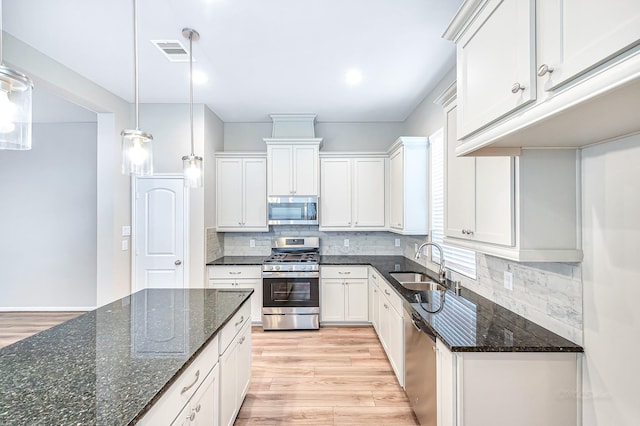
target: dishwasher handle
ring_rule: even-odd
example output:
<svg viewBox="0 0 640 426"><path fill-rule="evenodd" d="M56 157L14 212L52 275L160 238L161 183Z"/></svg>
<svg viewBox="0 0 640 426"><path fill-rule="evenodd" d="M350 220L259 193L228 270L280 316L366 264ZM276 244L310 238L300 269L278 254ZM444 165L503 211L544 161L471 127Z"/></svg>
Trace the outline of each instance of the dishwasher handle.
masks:
<svg viewBox="0 0 640 426"><path fill-rule="evenodd" d="M424 320L417 314L411 311L411 321L415 329L425 334L435 341L436 337L435 333L428 324L426 324Z"/></svg>

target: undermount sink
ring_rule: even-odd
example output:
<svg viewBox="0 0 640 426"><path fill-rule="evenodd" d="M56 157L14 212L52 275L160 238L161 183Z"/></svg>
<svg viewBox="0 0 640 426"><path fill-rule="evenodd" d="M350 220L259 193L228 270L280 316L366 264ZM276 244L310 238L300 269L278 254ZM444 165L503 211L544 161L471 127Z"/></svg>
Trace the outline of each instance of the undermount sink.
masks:
<svg viewBox="0 0 640 426"><path fill-rule="evenodd" d="M395 273L393 272L389 274L398 281L404 288L414 291L446 291L447 288L433 281L430 277L425 274L409 272L399 272Z"/></svg>
<svg viewBox="0 0 640 426"><path fill-rule="evenodd" d="M415 291L441 291L446 292L447 288L435 282L399 282L404 288Z"/></svg>

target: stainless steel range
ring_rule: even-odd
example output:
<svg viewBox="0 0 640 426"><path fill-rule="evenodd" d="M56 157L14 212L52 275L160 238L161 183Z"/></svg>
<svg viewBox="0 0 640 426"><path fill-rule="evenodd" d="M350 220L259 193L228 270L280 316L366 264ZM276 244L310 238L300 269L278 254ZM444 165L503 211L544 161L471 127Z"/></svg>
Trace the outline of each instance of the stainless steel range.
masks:
<svg viewBox="0 0 640 426"><path fill-rule="evenodd" d="M281 237L272 240L272 255L264 260L263 267L263 300L262 317L264 330L319 329L319 237Z"/></svg>

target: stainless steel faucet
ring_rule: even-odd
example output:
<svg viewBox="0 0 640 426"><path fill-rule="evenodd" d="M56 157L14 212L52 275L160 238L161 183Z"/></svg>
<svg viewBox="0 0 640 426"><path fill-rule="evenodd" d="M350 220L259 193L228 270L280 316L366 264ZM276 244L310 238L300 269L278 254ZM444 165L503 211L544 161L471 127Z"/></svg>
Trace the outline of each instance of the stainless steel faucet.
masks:
<svg viewBox="0 0 640 426"><path fill-rule="evenodd" d="M443 249L439 244L432 242L427 241L420 245L418 249L415 254L415 259L417 260L420 258L421 252L424 247L429 245L433 246L439 250L440 256L440 262L438 274L440 284L445 284L446 280L445 262L444 257Z"/></svg>

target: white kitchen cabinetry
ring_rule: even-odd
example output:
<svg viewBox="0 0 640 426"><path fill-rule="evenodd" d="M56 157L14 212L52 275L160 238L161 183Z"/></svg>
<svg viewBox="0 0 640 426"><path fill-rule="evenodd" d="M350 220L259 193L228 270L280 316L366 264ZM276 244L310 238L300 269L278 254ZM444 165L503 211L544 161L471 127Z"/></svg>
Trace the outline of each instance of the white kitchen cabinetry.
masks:
<svg viewBox="0 0 640 426"><path fill-rule="evenodd" d="M286 197L297 196L319 196L319 150L321 138L312 139L302 139L294 143L291 139L265 139L267 146L267 190L268 196L282 196Z"/></svg>
<svg viewBox="0 0 640 426"><path fill-rule="evenodd" d="M219 413L221 426L228 426L233 425L246 394L250 380L251 362L251 323L246 316L244 322L237 318L237 313L223 330L231 336L231 340L221 338L220 343L220 408Z"/></svg>
<svg viewBox="0 0 640 426"><path fill-rule="evenodd" d="M321 322L369 322L368 268L364 266L322 266L321 271Z"/></svg>
<svg viewBox="0 0 640 426"><path fill-rule="evenodd" d="M446 30L444 37L457 43L457 79L459 102L458 144L457 155L482 155L499 153L495 148L544 147L578 147L640 131L637 115L640 103L640 9L635 0L614 0L610 2L595 0L551 0L545 1L521 0L466 0ZM513 155L515 151L511 148L498 155Z"/></svg>
<svg viewBox="0 0 640 426"><path fill-rule="evenodd" d="M380 296L380 292L378 284L382 278L378 275L380 274L372 266L369 270L369 291L370 297L369 304L370 320L375 330L379 335L380 317L380 305L379 300Z"/></svg>
<svg viewBox="0 0 640 426"><path fill-rule="evenodd" d="M580 353L542 353L520 352L485 353L477 352L451 352L439 339L436 344L437 358L437 412L438 426L474 426L478 425L509 426L516 423L520 426L534 426L541 425L556 426L579 425L577 397L580 393L578 375Z"/></svg>
<svg viewBox="0 0 640 426"><path fill-rule="evenodd" d="M320 230L382 230L385 226L385 157L364 157L350 158L321 155L321 199Z"/></svg>
<svg viewBox="0 0 640 426"><path fill-rule="evenodd" d="M263 290L262 285L262 275L261 266L255 265L246 266L232 265L208 265L209 288L220 289L253 289L254 291L251 297L251 319L253 323L262 323L262 294Z"/></svg>
<svg viewBox="0 0 640 426"><path fill-rule="evenodd" d="M249 157L231 156L227 154L218 154L216 161L216 200L217 230L221 232L268 232L266 205L266 160L265 156Z"/></svg>
<svg viewBox="0 0 640 426"><path fill-rule="evenodd" d="M373 299L378 306L373 308L374 312L373 322L378 324L376 330L381 343L400 385L404 387L404 327L403 318L402 299L380 275L372 269L372 273L377 277L371 280L378 291L373 293Z"/></svg>
<svg viewBox="0 0 640 426"><path fill-rule="evenodd" d="M391 232L407 235L428 235L429 213L428 202L429 196L428 181L429 171L428 138L422 137L400 137L391 147L389 151L389 224Z"/></svg>
<svg viewBox="0 0 640 426"><path fill-rule="evenodd" d="M137 424L141 426L154 426L160 424L185 425L197 425L218 426L217 414L219 405L219 371L218 367L219 351L219 339L217 335L202 351L197 357L151 408Z"/></svg>
<svg viewBox="0 0 640 426"><path fill-rule="evenodd" d="M581 261L579 217L580 213L577 195L580 191L578 153L573 149L522 149L518 157L455 157L456 135L456 103L455 98L445 105L446 177L446 202L445 241L450 244L516 261L573 262Z"/></svg>

